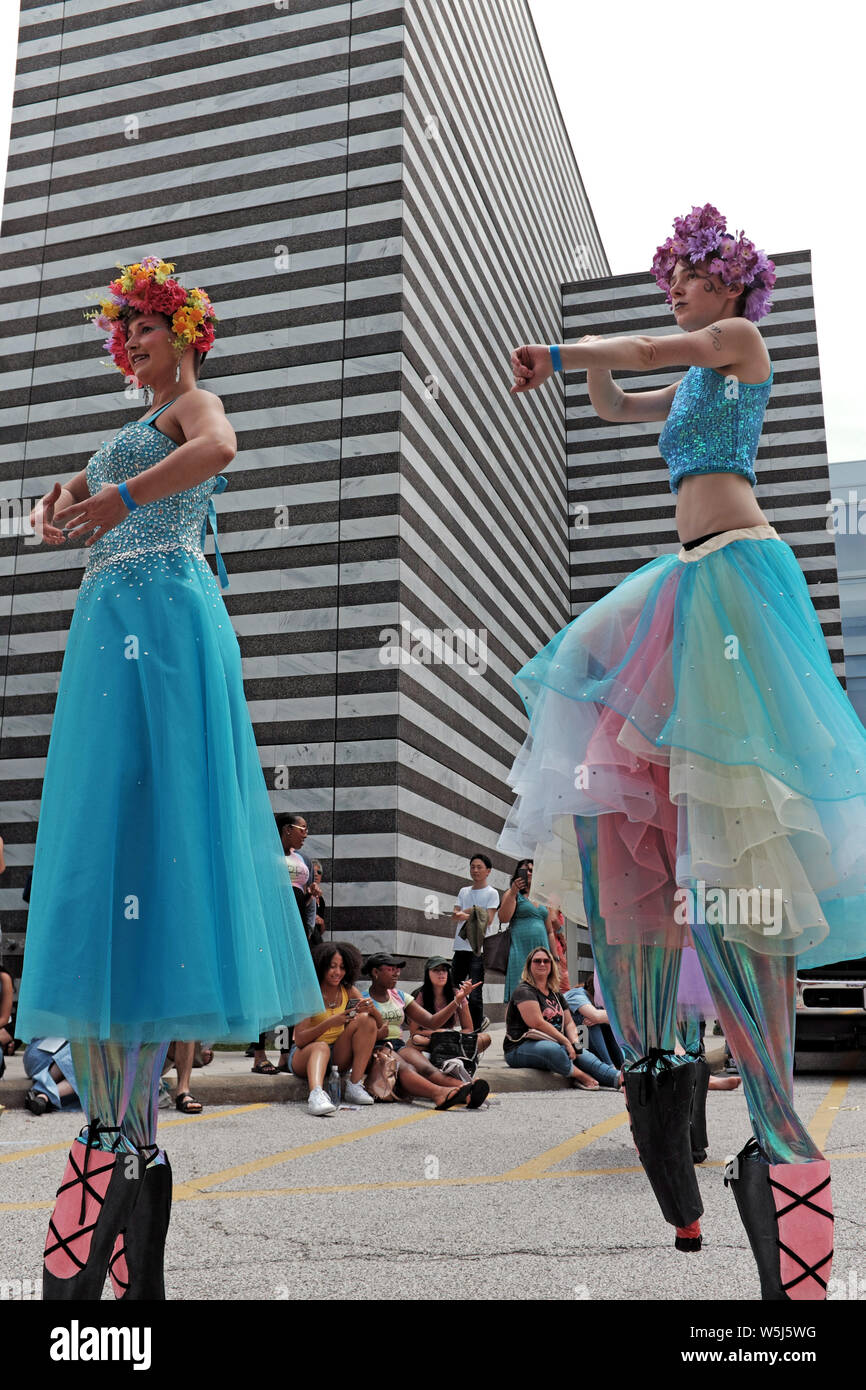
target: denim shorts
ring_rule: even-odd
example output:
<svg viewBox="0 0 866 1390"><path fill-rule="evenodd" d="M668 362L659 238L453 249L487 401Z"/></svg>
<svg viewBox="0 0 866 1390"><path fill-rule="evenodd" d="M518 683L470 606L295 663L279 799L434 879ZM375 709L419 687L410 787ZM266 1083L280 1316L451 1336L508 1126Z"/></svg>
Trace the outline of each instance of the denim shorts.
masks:
<svg viewBox="0 0 866 1390"><path fill-rule="evenodd" d="M295 1053L298 1049L298 1045L293 1042L289 1051L287 1064L290 1072L292 1071L292 1060ZM334 1044L329 1044L329 1058L328 1067L330 1067L333 1057Z"/></svg>

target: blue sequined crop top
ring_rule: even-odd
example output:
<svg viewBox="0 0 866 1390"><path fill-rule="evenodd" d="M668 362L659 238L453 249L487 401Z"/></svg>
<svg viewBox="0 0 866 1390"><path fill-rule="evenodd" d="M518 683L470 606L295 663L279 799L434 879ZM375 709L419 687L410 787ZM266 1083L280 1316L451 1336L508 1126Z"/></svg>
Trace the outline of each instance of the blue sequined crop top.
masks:
<svg viewBox="0 0 866 1390"><path fill-rule="evenodd" d="M746 383L708 367L691 366L677 388L671 408L658 440L659 450L669 467L671 492L676 493L681 479L685 476L715 472L739 473L755 485L754 463L760 439L764 415L772 386L773 368L771 363L770 377L762 383Z"/></svg>

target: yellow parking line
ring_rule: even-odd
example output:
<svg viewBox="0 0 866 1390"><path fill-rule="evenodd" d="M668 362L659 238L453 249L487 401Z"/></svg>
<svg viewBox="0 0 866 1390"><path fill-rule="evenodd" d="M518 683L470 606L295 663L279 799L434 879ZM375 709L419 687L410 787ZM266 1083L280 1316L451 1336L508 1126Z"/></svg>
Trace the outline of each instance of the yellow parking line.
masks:
<svg viewBox="0 0 866 1390"><path fill-rule="evenodd" d="M830 1088L812 1118L812 1122L809 1126L809 1132L819 1149L823 1149L830 1135L830 1130L839 1108L846 1096L851 1082L850 1077L838 1076L830 1083Z"/></svg>
<svg viewBox="0 0 866 1390"><path fill-rule="evenodd" d="M504 1179L514 1180L540 1176L557 1163L586 1147L597 1139L628 1123L628 1113L624 1109L622 1113L601 1121L558 1145L541 1153L503 1175Z"/></svg>
<svg viewBox="0 0 866 1390"><path fill-rule="evenodd" d="M550 1171L516 1177L506 1174L433 1179L398 1180L376 1183L359 1183L339 1185L313 1185L268 1189L255 1189L208 1191L195 1190L187 1183L174 1188L174 1200L200 1202L238 1198L242 1199L313 1195L338 1195L344 1193L408 1190L435 1187L459 1187L489 1185L515 1182L632 1175L643 1174L642 1166ZM0 1203L0 1212L14 1212L32 1210L50 1210L54 1204L53 1200ZM825 1154L832 1164L843 1159L866 1159L866 1150ZM725 1165L723 1160L702 1163L701 1168L723 1169Z"/></svg>
<svg viewBox="0 0 866 1390"><path fill-rule="evenodd" d="M181 1199L195 1195L203 1188L212 1186L298 1158L325 1151L369 1137L409 1125L438 1113L433 1108L417 1110L408 1115L361 1129L337 1134L274 1154L255 1159L223 1170L193 1178L174 1186L174 1196Z"/></svg>
<svg viewBox="0 0 866 1390"><path fill-rule="evenodd" d="M194 1116L179 1116L175 1119L165 1120L159 1119L158 1132L176 1126L216 1119L221 1119L266 1108L269 1103L252 1103L247 1105L206 1114L203 1112ZM72 1134L68 1139L48 1145L33 1147L8 1154L0 1154L0 1163L7 1163L28 1157L69 1150L76 1136Z"/></svg>

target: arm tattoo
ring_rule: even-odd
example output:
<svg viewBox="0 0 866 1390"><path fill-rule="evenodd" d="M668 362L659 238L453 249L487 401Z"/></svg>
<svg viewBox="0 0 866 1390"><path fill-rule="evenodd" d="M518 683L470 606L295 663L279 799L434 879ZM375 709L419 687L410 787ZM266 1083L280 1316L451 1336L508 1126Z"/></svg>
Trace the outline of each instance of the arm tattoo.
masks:
<svg viewBox="0 0 866 1390"><path fill-rule="evenodd" d="M717 323L709 326L708 330L713 337L713 344L716 351L721 350L721 328Z"/></svg>

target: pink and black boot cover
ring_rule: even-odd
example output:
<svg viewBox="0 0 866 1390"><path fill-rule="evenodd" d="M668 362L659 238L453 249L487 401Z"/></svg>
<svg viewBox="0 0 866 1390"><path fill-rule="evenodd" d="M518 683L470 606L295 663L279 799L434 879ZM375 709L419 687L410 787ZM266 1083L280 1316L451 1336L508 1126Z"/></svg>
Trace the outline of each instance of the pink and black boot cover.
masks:
<svg viewBox="0 0 866 1390"><path fill-rule="evenodd" d="M94 1119L88 1126L86 1141L79 1138L73 1141L50 1221L44 1252L42 1291L43 1300L100 1300L116 1232L128 1221L140 1193L143 1165L138 1155L98 1147L101 1135L115 1134L114 1146L120 1143L120 1127L109 1127Z"/></svg>
<svg viewBox="0 0 866 1390"><path fill-rule="evenodd" d="M810 1162L770 1164L753 1138L734 1159L734 1171L724 1179L732 1190L758 1267L763 1301L825 1300L833 1255L833 1217L829 1162L825 1159Z"/></svg>

